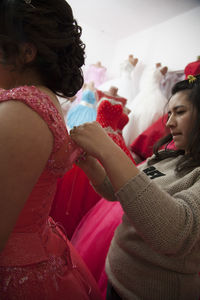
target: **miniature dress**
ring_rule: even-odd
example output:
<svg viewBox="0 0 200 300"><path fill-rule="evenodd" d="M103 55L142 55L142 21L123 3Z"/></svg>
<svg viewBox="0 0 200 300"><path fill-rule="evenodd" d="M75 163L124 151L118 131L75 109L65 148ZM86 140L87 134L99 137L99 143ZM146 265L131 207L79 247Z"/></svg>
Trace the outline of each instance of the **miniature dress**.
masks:
<svg viewBox="0 0 200 300"><path fill-rule="evenodd" d="M125 60L120 66L120 76L117 78L112 79L104 82L103 84L98 87L98 89L103 90L110 90L108 89L112 86L114 86L118 88L118 93L123 97L127 99L127 105L129 106L135 96L135 87L134 82L132 78L132 74L135 68L129 61L130 60Z"/></svg>
<svg viewBox="0 0 200 300"><path fill-rule="evenodd" d="M164 110L167 103L167 99L162 92L160 88L160 83L163 77L163 76L159 69L154 69L148 68L144 73L141 79L140 91L137 95L129 108L132 110L129 116L129 122L124 130L124 138L127 146L129 147L132 142L146 129L154 122L160 118L164 114Z"/></svg>
<svg viewBox="0 0 200 300"><path fill-rule="evenodd" d="M8 240L4 249L0 254L0 300L37 300L35 299L49 300L68 299L66 300L85 299L101 299L97 288L93 278L78 254L56 223L48 216L55 193L57 184L57 179L70 169L74 161L80 153L80 149L76 148L68 135L64 122L55 106L47 95L33 86L25 86L8 90L0 90L0 102L12 100L22 102L38 114L46 122L54 137L54 142L52 151L44 169L27 200L19 216L15 226Z"/></svg>
<svg viewBox="0 0 200 300"><path fill-rule="evenodd" d="M88 84L92 82L94 83L94 87L96 88L103 83L106 79L106 73L107 69L103 66L98 66L91 64L84 70L84 68L83 67L84 83L87 84ZM72 108L78 104L81 100L83 92L83 89L81 89L77 92L75 101L72 103L71 108Z"/></svg>
<svg viewBox="0 0 200 300"><path fill-rule="evenodd" d="M96 88L101 85L105 81L106 77L106 71L107 71L105 67L101 66L97 66L93 64L92 64L88 66L88 67L84 72L84 82L86 83L90 83L92 80L94 83L95 88Z"/></svg>
<svg viewBox="0 0 200 300"><path fill-rule="evenodd" d="M67 114L67 127L71 130L74 126L78 126L87 122L91 122L96 120L96 102L95 93L91 90L87 89L85 90L84 90L81 97L81 101L70 109Z"/></svg>
<svg viewBox="0 0 200 300"><path fill-rule="evenodd" d="M97 117L96 121L99 122L102 127L106 130L108 134L119 147L123 149L125 153L129 156L129 157L133 162L133 158L130 152L127 148L124 141L124 140L121 132L124 124L125 127L124 118L123 107L121 103L121 102L113 100L114 99L109 99L105 97L106 98L102 98L98 104L97 111Z"/></svg>
<svg viewBox="0 0 200 300"><path fill-rule="evenodd" d="M128 124L129 120L129 118L127 114L123 112L117 124L117 129L118 135L119 133L122 137L123 135L123 131L124 127Z"/></svg>

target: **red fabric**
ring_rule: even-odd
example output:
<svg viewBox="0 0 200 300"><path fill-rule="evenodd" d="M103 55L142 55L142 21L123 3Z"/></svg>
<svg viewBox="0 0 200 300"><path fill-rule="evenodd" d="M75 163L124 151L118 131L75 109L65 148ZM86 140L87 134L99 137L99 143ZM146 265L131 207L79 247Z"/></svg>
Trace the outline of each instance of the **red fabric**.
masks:
<svg viewBox="0 0 200 300"><path fill-rule="evenodd" d="M71 238L75 229L82 218L86 214L88 210L96 204L100 198L100 197L94 190L90 184L88 179L85 174L78 166L74 165L72 169L66 173L63 177L58 180L57 189L50 214L56 222L60 223L63 227L69 239Z"/></svg>
<svg viewBox="0 0 200 300"><path fill-rule="evenodd" d="M97 116L96 121L100 123L103 128L109 127L110 126L114 131L117 130L119 120L120 120L123 110L122 105L120 104L116 104L114 105L107 100L103 100L99 105L97 109Z"/></svg>
<svg viewBox="0 0 200 300"><path fill-rule="evenodd" d="M122 114L118 122L117 127L118 130L123 130L123 129L128 122L129 122L129 118L127 114L123 113Z"/></svg>
<svg viewBox="0 0 200 300"><path fill-rule="evenodd" d="M165 124L167 119L167 115L164 115L166 116L160 118L149 127L134 140L130 147L131 151L136 154L143 160L153 155L153 145L161 138L165 136L167 132L166 129Z"/></svg>
<svg viewBox="0 0 200 300"><path fill-rule="evenodd" d="M64 122L58 111L48 96L35 87L29 87L25 86L6 91L0 91L0 102L13 100L22 102L27 105L44 120L50 129L54 137L54 143L53 148L46 165L20 213L16 223L3 250L0 254L0 300L9 300L13 299L18 300L27 299L32 300L39 299L58 300L56 299L69 300L79 299L92 300L101 299L100 294L95 281L91 274L79 255L54 221L49 217L49 213L55 193L58 177L63 175L72 165L80 152L73 147Z"/></svg>
<svg viewBox="0 0 200 300"><path fill-rule="evenodd" d="M73 168L64 175L63 178L58 179L57 189L50 214L54 220L62 225L69 239L71 238L75 229L82 218L88 211L92 207L97 203L100 197L94 190L90 184L88 179L85 174L78 166L74 165ZM109 127L116 131L118 127L118 122L122 116L123 110L121 103L114 105L107 101L106 100L101 102L98 108L97 113L97 120L104 128ZM122 137L116 132L114 133L108 133L122 149L126 152L129 157L133 160L129 150L127 148Z"/></svg>
<svg viewBox="0 0 200 300"><path fill-rule="evenodd" d="M131 154L125 143L124 139L119 131L119 124L122 129L124 125L125 127L123 108L121 104L113 104L107 100L103 100L98 107L97 112L97 119L96 119L100 124L106 130L108 134L113 140L128 156L131 160L135 163Z"/></svg>
<svg viewBox="0 0 200 300"><path fill-rule="evenodd" d="M185 78L186 80L188 75L192 75L194 76L200 74L200 60L198 60L193 62L192 62L187 65L184 70L185 76Z"/></svg>

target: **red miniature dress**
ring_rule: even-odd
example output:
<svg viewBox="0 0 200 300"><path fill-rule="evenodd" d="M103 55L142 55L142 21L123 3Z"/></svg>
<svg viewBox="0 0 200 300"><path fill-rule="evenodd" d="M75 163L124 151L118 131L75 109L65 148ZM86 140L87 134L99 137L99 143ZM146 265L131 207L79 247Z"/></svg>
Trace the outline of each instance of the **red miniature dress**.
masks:
<svg viewBox="0 0 200 300"><path fill-rule="evenodd" d="M97 109L97 117L96 121L99 122L102 127L106 130L108 134L118 146L124 150L124 151L134 163L135 163L132 156L130 152L126 146L123 138L121 132L123 128L127 123L127 118L124 113L123 111L123 107L121 103L115 100L107 98L102 98L99 103Z"/></svg>
<svg viewBox="0 0 200 300"><path fill-rule="evenodd" d="M129 121L129 118L127 114L123 112L117 124L117 130L120 135L122 135L122 131L123 129Z"/></svg>
<svg viewBox="0 0 200 300"><path fill-rule="evenodd" d="M88 299L101 299L98 289L92 276L80 257L71 244L52 218L48 217L49 213L56 189L58 177L62 176L67 170L71 168L72 164L80 153L80 149L75 148L67 133L66 127L58 111L48 96L33 86L31 87L26 86L7 90L0 90L0 102L12 100L22 102L40 115L42 119L46 122L54 137L54 143L52 152L43 171L26 202L22 211L4 249L0 254L0 300L7 300L52 300L65 299L69 300Z"/></svg>

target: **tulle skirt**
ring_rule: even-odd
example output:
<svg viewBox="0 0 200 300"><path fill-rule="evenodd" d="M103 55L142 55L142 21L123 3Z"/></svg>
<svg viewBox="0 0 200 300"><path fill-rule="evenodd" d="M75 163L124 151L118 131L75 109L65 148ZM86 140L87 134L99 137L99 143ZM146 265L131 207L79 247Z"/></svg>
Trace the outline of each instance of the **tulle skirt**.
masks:
<svg viewBox="0 0 200 300"><path fill-rule="evenodd" d="M78 104L70 109L68 113L66 118L67 126L70 130L71 129L75 126L78 126L87 122L91 122L96 120L96 114L97 116L96 108L85 106L79 103L80 104Z"/></svg>
<svg viewBox="0 0 200 300"><path fill-rule="evenodd" d="M105 271L105 261L110 244L114 234L115 230L120 223L122 218L123 212L122 208L119 202L110 202L102 198L83 218L76 229L72 237L71 241L74 246L81 256L98 283L101 292L105 299L106 292L107 286L107 277Z"/></svg>

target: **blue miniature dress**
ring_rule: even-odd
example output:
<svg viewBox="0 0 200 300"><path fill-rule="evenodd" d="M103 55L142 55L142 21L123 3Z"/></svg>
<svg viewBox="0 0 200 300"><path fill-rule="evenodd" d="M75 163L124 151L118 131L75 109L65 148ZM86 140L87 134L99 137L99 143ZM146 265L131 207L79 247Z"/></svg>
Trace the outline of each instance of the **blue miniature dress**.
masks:
<svg viewBox="0 0 200 300"><path fill-rule="evenodd" d="M95 93L91 90L88 89L84 90L82 94L81 101L75 106L70 109L67 115L67 119L66 121L68 129L72 129L74 126L78 126L84 123L89 122L95 121L96 119L97 112L96 111L96 102Z"/></svg>

